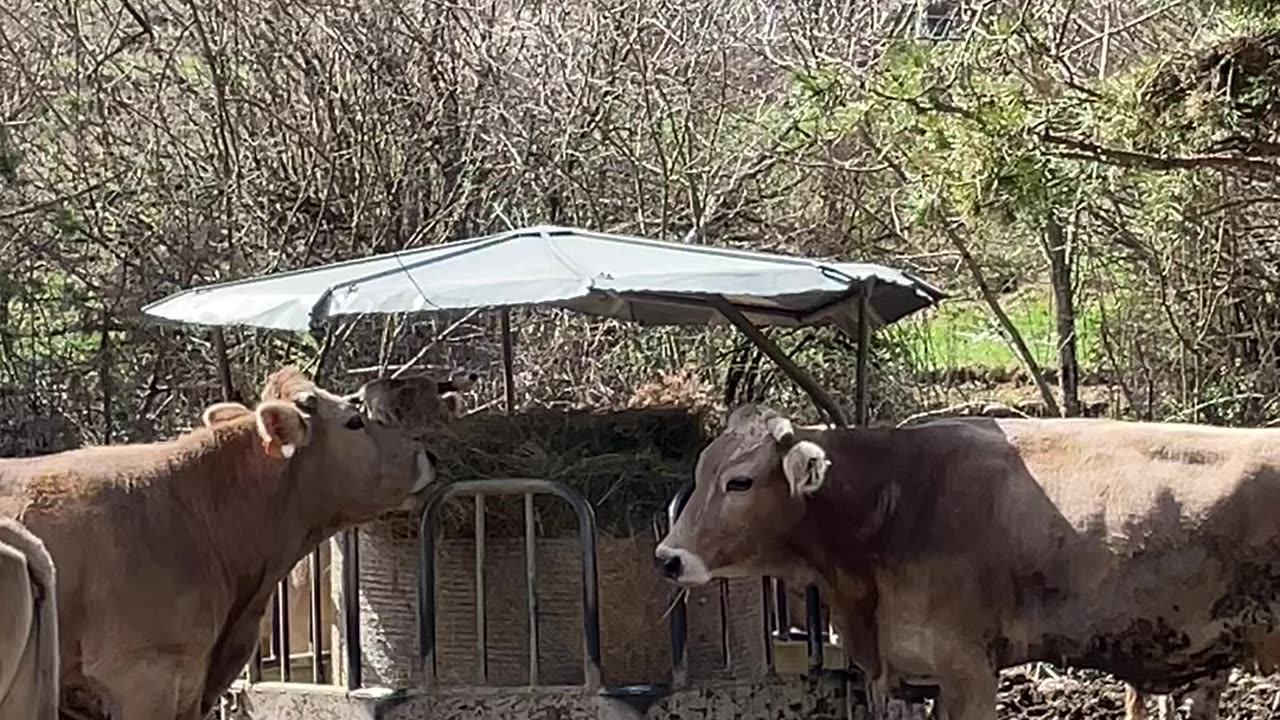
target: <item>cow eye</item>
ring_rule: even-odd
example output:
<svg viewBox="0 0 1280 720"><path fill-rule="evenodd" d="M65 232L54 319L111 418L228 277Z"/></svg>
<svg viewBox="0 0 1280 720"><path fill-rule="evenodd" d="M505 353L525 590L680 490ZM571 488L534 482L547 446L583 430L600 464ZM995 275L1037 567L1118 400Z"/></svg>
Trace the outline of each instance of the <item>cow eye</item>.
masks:
<svg viewBox="0 0 1280 720"><path fill-rule="evenodd" d="M354 430L361 430L365 425L364 419L359 415L354 415L346 421L345 426L347 429Z"/></svg>
<svg viewBox="0 0 1280 720"><path fill-rule="evenodd" d="M737 477L729 480L726 484L726 490L729 492L739 492L749 490L753 483L752 478L746 477Z"/></svg>

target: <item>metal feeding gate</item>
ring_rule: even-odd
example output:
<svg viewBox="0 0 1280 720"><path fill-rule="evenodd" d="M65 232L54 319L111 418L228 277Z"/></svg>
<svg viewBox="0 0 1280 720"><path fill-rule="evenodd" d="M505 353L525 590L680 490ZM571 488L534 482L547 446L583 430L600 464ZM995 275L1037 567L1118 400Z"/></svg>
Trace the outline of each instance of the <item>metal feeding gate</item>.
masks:
<svg viewBox="0 0 1280 720"><path fill-rule="evenodd" d="M485 495L522 495L524 502L524 541L529 642L529 686L539 686L539 619L537 593L536 530L533 499L535 494L555 495L569 503L577 516L581 554L582 596L582 627L584 652L583 687L593 690L600 687L602 673L595 518L593 508L577 491L562 483L536 479L495 479L455 482L434 488L426 499L419 528L420 553L418 607L419 639L423 672L428 688L436 683L436 553L433 522L442 504L452 498L465 495L474 498L476 521L474 531L475 546L477 629L477 685L488 685L485 567Z"/></svg>
<svg viewBox="0 0 1280 720"><path fill-rule="evenodd" d="M732 325L804 390L835 426L848 425L841 406L758 328L764 325L787 327L832 326L857 340L856 421L867 420L867 355L872 330L936 304L945 294L917 277L888 267L743 251L684 242L670 242L556 226L538 226L367 258L186 290L143 308L145 313L170 320L212 326L252 326L334 338L364 315L491 309L501 312L507 412L514 412L514 378L509 308L521 306L552 307L649 325ZM414 687L391 689L362 688L359 537L356 528L342 533L344 664L325 663L320 623L312 619L309 641L313 681L345 671L348 693L331 703L373 703L378 706L331 712L331 717L452 718L447 688L433 686L438 662L434 550L430 517L446 498L466 493L477 496L476 590L483 598L486 548L483 536L484 495L526 495L525 555L533 558L531 494L554 494L568 501L579 515L583 579L584 685L542 709L593 718L599 702L616 700L640 715L662 692L657 684L606 690L585 700L582 692L599 687L602 679L595 531L590 506L572 489L542 480L485 480L438 487L421 522L417 620L424 683L430 686L430 704L415 705ZM662 710L669 716L713 712L707 702L740 709L738 716L791 717L800 712L824 718L829 698L812 689L795 697L791 686L720 686L690 674L689 611L679 602L671 614L673 686ZM740 591L759 594L759 635L768 638L770 613L783 637L788 636L785 589L765 583ZM808 667L815 674L824 666L819 598L811 588L806 595ZM281 679L290 680L288 586L280 584L274 633ZM255 720L298 715L284 695L269 696L265 687L255 693ZM537 652L539 606L532 592L526 610L530 634L530 683L541 680ZM480 602L476 624L479 680L485 682L487 668L485 613ZM322 608L321 560L318 552L312 556L311 610ZM722 664L737 672L729 636L724 636ZM721 582L721 613L726 615L735 596ZM526 566L526 587L532 587L539 570L532 563ZM766 666L773 668L772 644L765 641ZM260 662L249 668L252 681L263 677ZM688 491L673 500L673 514L680 510ZM474 700L453 709L474 714ZM721 624L721 633L732 633L731 617ZM230 394L226 359L220 370ZM223 347L216 329L215 347Z"/></svg>

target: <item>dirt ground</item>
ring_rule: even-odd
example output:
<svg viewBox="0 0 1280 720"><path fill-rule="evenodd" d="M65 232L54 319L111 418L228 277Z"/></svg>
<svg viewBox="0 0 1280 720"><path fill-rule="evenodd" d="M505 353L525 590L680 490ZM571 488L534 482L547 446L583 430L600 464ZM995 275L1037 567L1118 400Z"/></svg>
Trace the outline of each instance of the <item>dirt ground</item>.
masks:
<svg viewBox="0 0 1280 720"><path fill-rule="evenodd" d="M1124 686L1105 674L1073 670L1063 671L1045 666L1029 666L1008 671L1001 677L998 716L1001 720L1121 720L1124 716ZM1221 702L1220 715L1221 720L1261 720L1280 719L1280 676L1261 677L1235 672ZM1148 700L1151 719L1157 718L1154 697Z"/></svg>

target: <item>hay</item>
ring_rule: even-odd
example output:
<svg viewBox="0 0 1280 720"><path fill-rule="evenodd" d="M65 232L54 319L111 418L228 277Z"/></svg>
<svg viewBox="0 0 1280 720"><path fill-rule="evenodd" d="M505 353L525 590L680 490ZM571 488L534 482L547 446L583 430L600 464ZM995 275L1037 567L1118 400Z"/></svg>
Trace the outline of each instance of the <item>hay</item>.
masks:
<svg viewBox="0 0 1280 720"><path fill-rule="evenodd" d="M609 412L565 412L538 410L512 416L482 414L466 417L432 433L428 442L440 461L441 479L448 481L509 477L557 480L576 488L593 506L600 533L615 537L631 537L652 527L652 519L680 485L691 478L697 456L708 440L701 415L681 408L648 408ZM491 537L517 537L523 535L523 501L519 496L486 498L486 534ZM577 519L568 504L556 498L539 497L535 503L539 537L561 537L577 535ZM446 537L471 537L475 525L472 501L462 498L441 509L439 527Z"/></svg>

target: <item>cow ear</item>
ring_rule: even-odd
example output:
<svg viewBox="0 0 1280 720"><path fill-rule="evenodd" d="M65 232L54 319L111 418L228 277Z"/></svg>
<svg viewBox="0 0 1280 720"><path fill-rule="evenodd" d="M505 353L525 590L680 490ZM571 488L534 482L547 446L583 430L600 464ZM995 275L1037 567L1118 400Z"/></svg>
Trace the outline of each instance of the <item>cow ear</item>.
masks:
<svg viewBox="0 0 1280 720"><path fill-rule="evenodd" d="M268 456L279 458L291 458L301 446L305 446L308 440L309 430L306 416L293 404L277 401L267 401L258 406L255 412L257 417L257 426L264 450Z"/></svg>
<svg viewBox="0 0 1280 720"><path fill-rule="evenodd" d="M792 497L815 494L823 485L827 471L831 463L824 449L815 443L806 440L797 442L783 457L783 470L789 484Z"/></svg>
<svg viewBox="0 0 1280 720"><path fill-rule="evenodd" d="M202 422L205 427L210 427L215 424L224 422L252 413L249 408L240 403L232 402L220 402L209 406L202 414Z"/></svg>
<svg viewBox="0 0 1280 720"><path fill-rule="evenodd" d="M775 441L780 451L784 453L790 450L795 443L793 424L788 419L776 416L769 418L766 422L766 426L769 433Z"/></svg>

